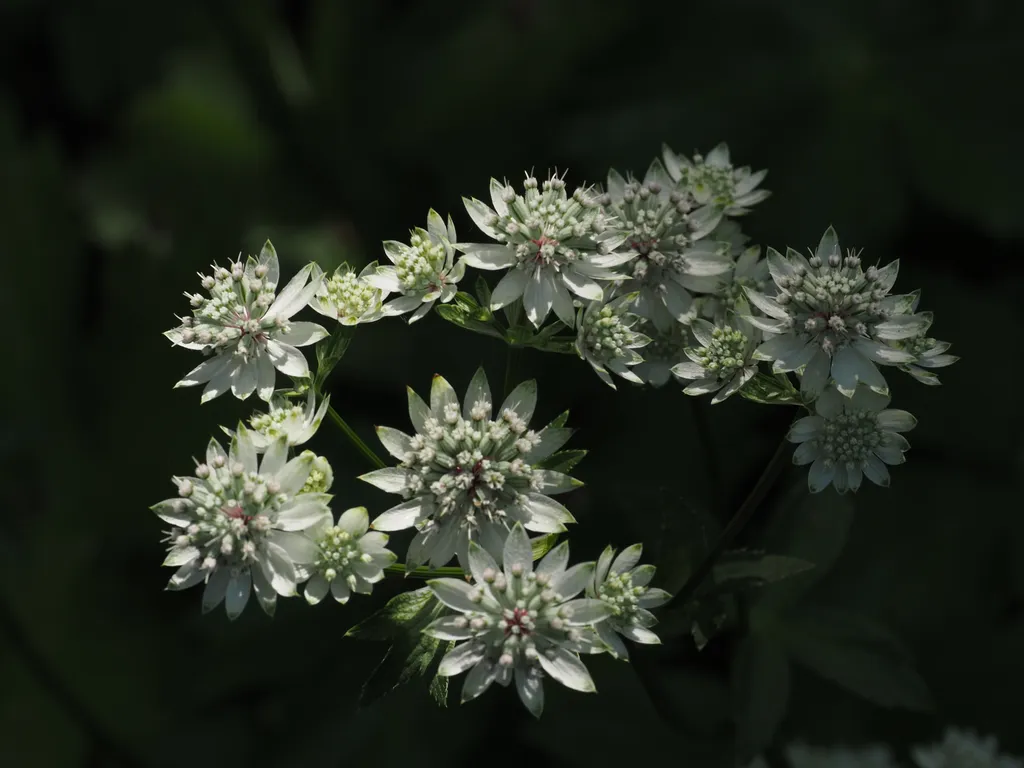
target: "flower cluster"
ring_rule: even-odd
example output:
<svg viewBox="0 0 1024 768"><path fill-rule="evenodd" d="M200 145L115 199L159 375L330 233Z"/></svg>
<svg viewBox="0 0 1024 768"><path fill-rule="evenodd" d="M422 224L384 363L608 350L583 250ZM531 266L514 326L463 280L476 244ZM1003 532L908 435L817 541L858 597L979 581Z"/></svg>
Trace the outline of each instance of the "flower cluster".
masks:
<svg viewBox="0 0 1024 768"><path fill-rule="evenodd" d="M609 371L633 383L642 384L643 380L628 368L643 363L643 358L633 350L649 344L651 339L633 328L643 321L629 310L635 299L635 295L627 295L605 302L593 302L578 310L576 349L579 355L587 361L602 380L615 390L615 385L609 375Z"/></svg>
<svg viewBox="0 0 1024 768"><path fill-rule="evenodd" d="M322 315L335 319L343 325L348 326L377 321L384 316L382 303L389 293L371 284L370 278L377 274L378 267L377 262L371 262L357 274L349 264L345 263L338 267L329 279L323 279L323 273L317 265L313 267L313 280L320 278L322 282L310 302L310 307Z"/></svg>
<svg viewBox="0 0 1024 768"><path fill-rule="evenodd" d="M573 430L550 425L539 433L527 428L536 404L536 384L531 380L516 387L503 402L494 418L491 392L485 373L480 368L469 384L462 408L453 387L439 374L433 380L429 406L410 389L408 393L410 419L417 433L414 437L392 428L380 427L377 431L384 447L401 464L366 474L360 478L387 492L400 494L407 500L378 516L373 525L376 530L393 531L414 527L417 532L408 551L406 565L411 569L428 562L433 567L443 566L456 554L465 568L469 541L475 539L492 552L500 552L511 526L518 522L528 530L545 533L565 531L565 524L576 522L567 509L549 497L583 485L568 475L534 466L557 450L570 438Z"/></svg>
<svg viewBox="0 0 1024 768"><path fill-rule="evenodd" d="M352 592L370 595L373 585L384 578L384 569L396 562L398 556L384 547L388 541L387 535L369 529L369 517L365 507L347 509L334 525L331 517L324 517L306 533L316 546L315 557L311 566L313 573L305 588L304 595L308 603L317 604L329 593L341 604L348 602Z"/></svg>
<svg viewBox="0 0 1024 768"><path fill-rule="evenodd" d="M677 364L671 370L674 375L681 379L694 381L684 389L685 394L696 395L715 393L711 403L720 402L736 392L757 373L757 364L753 357L754 350L760 339L760 333L741 318L736 318L736 329L729 325L715 326L703 319L695 319L690 328L700 347L687 347L684 352L690 361Z"/></svg>

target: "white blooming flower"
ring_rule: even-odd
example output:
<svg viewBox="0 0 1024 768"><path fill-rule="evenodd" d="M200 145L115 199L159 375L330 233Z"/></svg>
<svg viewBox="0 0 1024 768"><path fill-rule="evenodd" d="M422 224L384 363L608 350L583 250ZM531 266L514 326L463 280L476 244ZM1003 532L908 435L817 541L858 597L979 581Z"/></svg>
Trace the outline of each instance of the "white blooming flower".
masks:
<svg viewBox="0 0 1024 768"><path fill-rule="evenodd" d="M240 424L226 454L216 439L209 442L204 463L198 463L193 476L174 478L179 498L164 500L151 509L172 528L168 535L169 553L163 564L178 567L167 588L180 591L204 581L203 610L208 612L224 601L228 617L234 619L242 612L253 588L264 612L273 615L277 595L293 596L316 556L316 546L302 532L331 517L326 493L301 493L314 462L308 454L288 461L288 445L283 438L270 445L260 462L249 431Z"/></svg>
<svg viewBox="0 0 1024 768"><path fill-rule="evenodd" d="M729 149L725 143L720 143L704 157L698 154L691 159L676 153L667 146L663 146L663 159L670 177L689 193L698 205L711 207L720 215L737 216L749 213L750 207L766 199L771 194L766 190L756 189L767 175L766 169L753 173L749 167L734 168L731 163Z"/></svg>
<svg viewBox="0 0 1024 768"><path fill-rule="evenodd" d="M633 383L642 384L643 380L628 368L643 362L643 358L635 350L650 343L650 338L633 328L641 322L640 317L628 311L634 302L637 294L628 294L606 302L595 301L578 310L576 349L580 357L586 360L602 380L615 390L609 371Z"/></svg>
<svg viewBox="0 0 1024 768"><path fill-rule="evenodd" d="M566 568L569 553L567 541L554 548L533 568L530 542L522 526L516 523L505 542L502 555L503 569L485 549L471 542L468 554L473 583L455 579L436 579L427 583L440 602L459 613L435 620L423 632L438 639L460 642L440 662L438 675L453 676L469 670L460 695L463 703L480 696L495 682L506 687L514 678L520 699L530 712L539 718L544 704L542 681L545 674L573 690L595 693L596 687L579 653L598 653L605 650L594 629L611 614L611 605L601 600L577 597L591 579L596 564L589 562Z"/></svg>
<svg viewBox="0 0 1024 768"><path fill-rule="evenodd" d="M282 391L275 392L269 402L269 412L255 412L249 419L251 429L250 437L259 452L264 451L279 438L284 437L289 447L293 447L306 443L317 431L329 406L330 396L326 396L317 409L315 401L315 395L311 387L307 393L305 403L300 405L294 400L285 396ZM234 433L224 427L225 432L230 436Z"/></svg>
<svg viewBox="0 0 1024 768"><path fill-rule="evenodd" d="M898 259L883 268L862 269L860 258L851 251L846 257L842 256L835 230L829 227L809 260L791 248L785 257L770 248L767 259L771 275L779 291L774 300L748 287L745 291L752 304L768 318L746 316L750 322L773 336L764 342L755 354L758 359L774 361L774 372L798 371L801 381L801 391L812 399L825 389L830 377L843 395L851 397L860 382L879 393L888 393L888 385L875 364L894 365L914 362L913 354L893 348L887 342L908 339L925 333L932 322L932 313L907 313L902 311L912 296L888 296L898 273Z"/></svg>
<svg viewBox="0 0 1024 768"><path fill-rule="evenodd" d="M450 216L446 224L439 214L432 209L428 212L427 229L417 227L411 230L409 245L395 241L387 241L383 243L385 253L394 266L383 266L365 277L368 283L388 293L402 294L384 304L384 315L394 316L412 312L409 324L424 317L437 300L447 304L457 293L457 284L465 274L465 262L454 260L455 228Z"/></svg>
<svg viewBox="0 0 1024 768"><path fill-rule="evenodd" d="M859 748L835 747L813 747L797 743L788 746L785 751L787 760L792 768L898 768L898 765L888 747L881 745L870 745Z"/></svg>
<svg viewBox="0 0 1024 768"><path fill-rule="evenodd" d="M954 728L947 728L942 741L932 745L915 747L912 751L913 760L918 768L1024 768L1024 760L1007 755L999 755L997 739L992 736L980 737L976 732Z"/></svg>
<svg viewBox="0 0 1024 768"><path fill-rule="evenodd" d="M686 357L684 350L689 344L689 333L686 325L674 321L666 331L659 331L652 321L645 320L637 326L637 330L650 338L650 343L643 347L639 353L642 358L641 362L631 368L632 373L639 377L643 382L655 387L662 387L670 380L672 367Z"/></svg>
<svg viewBox="0 0 1024 768"><path fill-rule="evenodd" d="M322 315L335 319L343 325L348 326L373 322L384 316L382 301L388 296L387 292L369 283L369 278L377 273L378 264L374 261L364 267L357 276L351 265L344 263L338 267L329 279L323 279L318 290L310 302L310 307ZM323 274L319 267L315 265L313 273L314 279Z"/></svg>
<svg viewBox="0 0 1024 768"><path fill-rule="evenodd" d="M410 417L417 434L413 437L393 428L379 427L376 431L387 451L401 462L397 467L376 470L360 478L388 492L400 494L407 500L374 519L373 528L386 532L415 527L417 531L408 551L406 563L409 570L429 561L432 567L444 566L456 553L465 567L469 539L477 539L493 553L500 553L510 526L519 521L529 530L544 533L565 531L565 524L576 522L568 510L549 496L578 488L583 483L559 472L536 468L534 464L551 455L569 439L573 430L550 425L539 433L527 428L536 403L536 383L532 380L518 385L500 406L496 419L492 417L492 399L485 373L480 368L470 382L462 409L453 387L438 374L433 379L429 408L412 389L408 390Z"/></svg>
<svg viewBox="0 0 1024 768"><path fill-rule="evenodd" d="M900 433L913 429L917 422L911 414L903 410L886 409L890 397L874 392L866 387L859 387L852 398L843 397L835 388L826 389L814 403L816 414L798 419L792 426L787 436L788 441L799 443L792 461L798 465L811 464L808 476L809 489L813 493L820 492L831 483L839 493L858 490L864 475L876 485L889 486L890 478L886 465L904 464L904 453L911 445Z"/></svg>
<svg viewBox="0 0 1024 768"><path fill-rule="evenodd" d="M325 457L317 455L311 451L307 450L299 456L303 458L307 458L312 461L310 472L299 493L325 493L330 490L333 483L333 469Z"/></svg>
<svg viewBox="0 0 1024 768"><path fill-rule="evenodd" d="M180 326L163 334L176 345L210 354L211 358L191 371L175 387L206 384L201 401L206 402L230 390L235 397L245 400L255 389L261 399L269 400L274 390L275 369L291 377L299 378L309 376L308 362L297 348L315 343L329 334L323 327L309 322L291 321L291 317L306 306L319 287L318 278L308 283L313 265L306 265L275 298L280 271L276 252L268 240L257 260L250 256L244 265L241 260L231 262L229 269L213 265L213 276L201 276L202 285L211 294L208 299L199 294L189 295L193 308L193 316L183 318Z"/></svg>
<svg viewBox="0 0 1024 768"><path fill-rule="evenodd" d="M715 393L711 403L717 404L736 392L757 373L757 362L752 358L760 339L760 333L741 318L733 318L734 327L730 325L714 326L706 320L698 318L691 323L691 330L700 347L687 347L684 352L691 362L681 362L671 368L672 373L681 379L694 381L684 389L685 394L696 395Z"/></svg>
<svg viewBox="0 0 1024 768"><path fill-rule="evenodd" d="M913 361L897 365L899 369L909 374L916 380L927 385L940 385L939 377L930 369L946 367L957 361L959 357L947 353L952 344L929 337L923 334L901 340L889 340L884 343L895 349L913 356ZM887 303L887 307L895 313L912 314L916 311L920 298L920 291L915 291L905 297L898 297L901 301Z"/></svg>
<svg viewBox="0 0 1024 768"><path fill-rule="evenodd" d="M528 175L524 181L524 194L518 194L509 184L490 179L490 192L493 208L476 199L462 199L477 227L499 244L460 244L466 264L486 271L512 267L497 284L491 296L491 309L496 310L521 298L528 319L538 329L551 311L568 327L574 327L575 316L572 295L591 301L603 300L605 292L598 281L622 277L616 268L635 257L632 251L617 251L627 235L603 209L592 190L580 186L568 198L564 178L553 175L539 185L537 179Z"/></svg>
<svg viewBox="0 0 1024 768"><path fill-rule="evenodd" d="M319 602L330 592L337 602L345 604L353 593L370 594L373 585L384 578L384 568L393 564L397 559L396 555L385 547L389 537L385 534L369 530L369 519L365 507L346 509L335 525L329 516L305 533L316 544L317 552L312 566L313 574L306 584L304 594L307 602L313 605Z"/></svg>
<svg viewBox="0 0 1024 768"><path fill-rule="evenodd" d="M723 283L732 266L728 244L705 239L714 227L701 208L693 212L693 201L671 178L660 161L654 160L641 183L632 178L625 179L613 169L608 174L608 192L602 195L601 202L616 218L619 226L627 229L628 237L624 245L636 257L630 262L628 278L621 284L620 291L626 293L637 292L634 312L654 321L658 329L667 330L674 321L680 320L690 307L693 298L690 292L711 292Z"/></svg>
<svg viewBox="0 0 1024 768"><path fill-rule="evenodd" d="M592 579L586 588L586 597L602 600L611 607L611 614L607 620L597 625L597 633L615 657L629 660L628 650L619 635L641 644L660 644L660 639L650 629L658 621L648 609L662 605L670 599L671 595L663 589L647 587L656 572L655 567L650 565L636 566L642 554L642 544L636 544L625 549L616 558L614 549L609 546L601 553Z"/></svg>

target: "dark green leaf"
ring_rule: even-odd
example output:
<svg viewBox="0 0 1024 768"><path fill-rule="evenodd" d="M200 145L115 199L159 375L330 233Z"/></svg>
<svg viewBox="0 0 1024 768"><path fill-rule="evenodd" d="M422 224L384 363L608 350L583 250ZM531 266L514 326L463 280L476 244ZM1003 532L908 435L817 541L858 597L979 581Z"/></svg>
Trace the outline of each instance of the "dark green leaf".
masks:
<svg viewBox="0 0 1024 768"><path fill-rule="evenodd" d="M548 424L545 428L557 429L565 427L569 417L569 409L560 414Z"/></svg>
<svg viewBox="0 0 1024 768"><path fill-rule="evenodd" d="M559 533L551 533L531 539L532 557L533 561L537 561L553 548L557 542Z"/></svg>
<svg viewBox="0 0 1024 768"><path fill-rule="evenodd" d="M489 310L491 301L491 290L486 280L483 275L479 275L475 282L475 286L479 303L481 307Z"/></svg>
<svg viewBox="0 0 1024 768"><path fill-rule="evenodd" d="M723 553L713 570L714 590L736 591L762 586L766 584L779 581L814 568L814 564L802 559L787 556L767 554L759 551L736 550Z"/></svg>
<svg viewBox="0 0 1024 768"><path fill-rule="evenodd" d="M731 675L734 701L737 759L745 765L770 745L786 714L790 685L790 665L784 646L775 638L748 634L739 644L732 662Z"/></svg>
<svg viewBox="0 0 1024 768"><path fill-rule="evenodd" d="M345 633L346 637L368 640L391 640L404 629L412 625L429 623L429 619L423 620L424 615L428 614L433 606L438 604L428 586L416 590L402 593L389 600L387 604L363 621L352 627Z"/></svg>
<svg viewBox="0 0 1024 768"><path fill-rule="evenodd" d="M740 389L739 394L749 400L762 404L778 404L783 405L802 403L799 393L785 374L768 375L759 373Z"/></svg>
<svg viewBox="0 0 1024 768"><path fill-rule="evenodd" d="M472 313L479 309L480 306L474 297L469 292L458 291L454 298L456 305L467 310L468 312Z"/></svg>
<svg viewBox="0 0 1024 768"><path fill-rule="evenodd" d="M505 338L511 345L518 345L529 346L535 335L533 330L530 326L514 325L510 325L505 334Z"/></svg>
<svg viewBox="0 0 1024 768"><path fill-rule="evenodd" d="M319 392L331 372L343 357L354 336L356 328L355 326L346 326L338 323L332 333L327 339L316 345L317 369L314 380L314 389Z"/></svg>
<svg viewBox="0 0 1024 768"><path fill-rule="evenodd" d="M587 454L587 450L579 449L572 449L570 450L558 451L549 457L537 463L535 466L545 469L566 473L572 470Z"/></svg>
<svg viewBox="0 0 1024 768"><path fill-rule="evenodd" d="M428 690L430 695L438 705L443 708L447 707L447 700L449 688L449 678L435 673ZM449 641L441 656L445 655L455 647L456 641Z"/></svg>
<svg viewBox="0 0 1024 768"><path fill-rule="evenodd" d="M449 304L437 304L434 309L442 318L458 326L474 332L504 340L503 334L492 325L470 316L465 308Z"/></svg>

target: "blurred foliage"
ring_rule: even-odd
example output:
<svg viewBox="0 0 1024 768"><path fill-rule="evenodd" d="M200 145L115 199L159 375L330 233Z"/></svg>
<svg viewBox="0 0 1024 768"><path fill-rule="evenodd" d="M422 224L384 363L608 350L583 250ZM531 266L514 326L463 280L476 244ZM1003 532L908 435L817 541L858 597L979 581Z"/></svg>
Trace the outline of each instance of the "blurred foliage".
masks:
<svg viewBox="0 0 1024 768"><path fill-rule="evenodd" d="M744 751L798 737L816 743L925 740L951 722L998 734L1008 752L1024 753L1018 692L1024 687L1024 520L1021 515L1024 410L1013 388L1023 371L1010 342L1021 338L1024 178L1017 115L1024 113L1023 5L1013 0L784 0L650 5L594 0L453 1L9 0L0 7L0 250L7 279L2 438L5 524L0 535L0 764L15 766L283 766L351 763L461 765L485 749L490 766L633 762L640 749L695 766L730 766L735 743ZM594 659L598 697L555 689L540 724L497 691L466 707L436 708L422 684L356 709L360 687L381 656L381 645L343 640L344 633L408 585L390 580L370 599L314 608L286 600L272 622L251 609L236 623L201 614L195 593L163 593L159 523L148 510L211 433L248 412L226 399L199 408L196 393L170 387L194 362L161 338L202 268L273 238L288 270L316 258L325 269L379 258L379 240L404 236L431 205L470 232L459 197L483 195L488 178L569 167L571 179L601 181L608 167L643 169L662 145L706 150L724 139L739 162L769 169L773 196L743 223L756 243L803 248L831 223L871 261L902 257L901 286L919 287L961 362L943 374L942 389L896 380L895 400L920 418L908 464L894 471L891 489L864 487L849 508L827 493L808 506L777 489L740 544L808 560L818 566L744 599L750 619L718 636L699 654L685 633L625 664ZM517 357L517 372L540 380L540 422L571 406L572 449L589 449L575 474L589 484L572 495L574 558L642 539L666 577L690 570L756 479L788 421L786 410L735 400L713 408L686 400L677 389L611 392L574 358L526 349ZM367 440L373 424L404 425L405 384L422 391L437 370L461 390L481 361L494 378L503 372L504 345L431 316L411 328L393 320L360 329L329 383L335 405ZM381 511L388 500L353 477L366 469L358 452L326 428L312 445L335 463L337 499ZM923 704L925 681L935 707L926 714L876 705ZM778 487L801 487L795 470Z"/></svg>

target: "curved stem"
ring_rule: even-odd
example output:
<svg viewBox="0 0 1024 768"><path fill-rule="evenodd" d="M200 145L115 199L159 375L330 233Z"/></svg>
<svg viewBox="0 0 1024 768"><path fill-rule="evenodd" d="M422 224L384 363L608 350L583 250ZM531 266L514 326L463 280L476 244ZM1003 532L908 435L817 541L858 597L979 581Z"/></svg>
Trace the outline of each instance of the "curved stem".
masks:
<svg viewBox="0 0 1024 768"><path fill-rule="evenodd" d="M370 449L332 406L328 406L328 414L338 427L339 426L349 439L372 464L377 468L385 468L387 465Z"/></svg>
<svg viewBox="0 0 1024 768"><path fill-rule="evenodd" d="M385 573L395 574L417 578L450 577L461 577L465 575L464 571L460 567L454 566L442 567L433 569L420 566L407 573L405 564L401 563L396 563L384 568Z"/></svg>
<svg viewBox="0 0 1024 768"><path fill-rule="evenodd" d="M665 606L666 609L673 604L683 604L693 596L706 578L710 575L718 558L735 539L747 524L771 488L784 467L789 445L784 435L776 450L753 487L725 527L715 545L692 574L680 590Z"/></svg>

